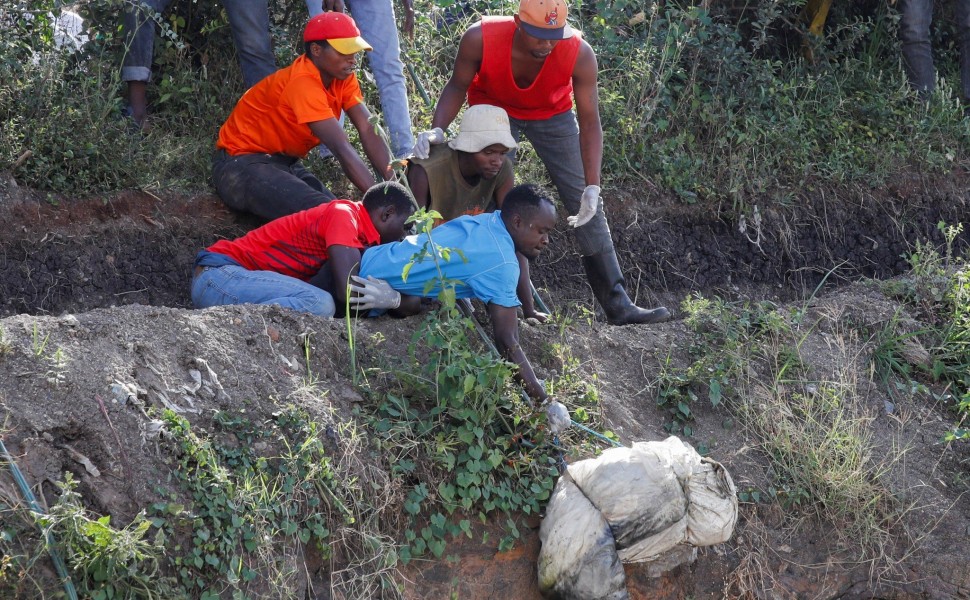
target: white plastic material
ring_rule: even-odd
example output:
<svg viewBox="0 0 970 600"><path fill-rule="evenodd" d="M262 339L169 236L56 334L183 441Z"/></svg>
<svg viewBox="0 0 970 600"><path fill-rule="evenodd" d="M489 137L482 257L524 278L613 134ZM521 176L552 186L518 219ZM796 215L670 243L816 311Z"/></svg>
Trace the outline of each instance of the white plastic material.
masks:
<svg viewBox="0 0 970 600"><path fill-rule="evenodd" d="M623 570L616 553L612 535L608 523L567 476L563 476L557 483L540 529L541 549L538 560L539 587L543 594L553 593L556 597L598 600L626 598Z"/></svg>
<svg viewBox="0 0 970 600"><path fill-rule="evenodd" d="M672 436L663 441L635 443L632 448L617 448L606 451L598 458L574 463L556 486L540 530L539 583L544 593L553 591L561 598L626 598L626 592L620 563L647 562L654 571L662 572L696 557L696 547L723 543L731 537L738 515L736 488L727 470L717 462L700 456L692 447Z"/></svg>

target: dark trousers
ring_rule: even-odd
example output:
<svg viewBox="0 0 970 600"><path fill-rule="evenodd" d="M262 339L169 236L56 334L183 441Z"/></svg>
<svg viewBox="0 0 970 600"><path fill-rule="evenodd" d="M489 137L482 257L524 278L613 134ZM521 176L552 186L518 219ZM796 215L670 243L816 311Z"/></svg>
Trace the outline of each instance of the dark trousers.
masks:
<svg viewBox="0 0 970 600"><path fill-rule="evenodd" d="M219 196L227 206L235 210L251 213L270 220L311 208L332 201L336 197L295 158L282 155L248 154L233 156L220 149L213 156L212 182Z"/></svg>
<svg viewBox="0 0 970 600"><path fill-rule="evenodd" d="M582 194L586 186L580 145L579 126L574 111L567 111L546 119L536 120L525 120L510 118L511 131L516 140L528 139L549 173L561 200L569 215L574 215L579 211ZM614 247L604 209L604 204L601 199L595 216L586 224L573 230L579 252L583 257L613 251ZM508 155L514 161L515 150Z"/></svg>
<svg viewBox="0 0 970 600"><path fill-rule="evenodd" d="M900 0L899 5L901 16L899 27L904 67L911 85L924 96L935 89L936 78L931 45L931 26L933 18L934 0ZM955 0L953 10L953 17L956 22L957 37L960 53L961 97L965 102L970 101L970 0Z"/></svg>

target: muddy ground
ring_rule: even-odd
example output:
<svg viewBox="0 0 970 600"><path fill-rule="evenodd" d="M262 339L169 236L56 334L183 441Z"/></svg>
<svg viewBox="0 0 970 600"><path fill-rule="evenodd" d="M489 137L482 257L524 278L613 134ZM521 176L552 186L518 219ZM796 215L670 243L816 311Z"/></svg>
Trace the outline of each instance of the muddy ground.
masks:
<svg viewBox="0 0 970 600"><path fill-rule="evenodd" d="M235 237L259 223L225 210L212 195L178 196L134 191L104 199L39 198L7 181L0 197L0 317L6 351L0 354L0 400L5 418L4 441L43 503L52 504L65 471L74 474L87 507L121 525L155 500L170 482L171 452L151 425L148 408L174 404L200 430L212 432L214 411L246 411L254 421L266 420L283 405L296 403L322 423L350 422L369 405L349 381L345 325L271 307L226 307L202 311L189 310L188 283L193 254L219 237ZM760 209L760 232L749 212L744 233L731 211L687 206L656 195L616 194L607 198L607 209L631 292L643 304L663 303L674 309L689 292L789 302L805 308L814 326L803 347L813 375L824 380L850 371L858 377L854 398L870 424L877 459L905 448L905 460L891 464L892 491L909 510L890 526L896 535L876 559L839 537L836 525L789 512L770 502L745 502L734 540L702 552L696 562L653 580L632 565L626 571L634 598L970 598L967 541L970 531L970 450L941 442L953 419L942 404L915 403L887 409L885 388L869 380L869 342L840 331L845 320L876 325L892 319L899 306L859 277L889 278L903 271L914 239L942 241L936 222L966 222L970 205L965 178L959 173L939 181L907 179L880 191L816 192L786 208ZM562 230L532 271L537 285L559 310L573 317L568 327L523 325L522 337L541 377L554 377L563 366L550 348L565 341L599 392L605 424L626 443L665 438L666 413L657 409L655 383L665 365L685 363L690 333L680 320L651 327L616 328L583 317L593 304L569 236ZM409 598L538 598L534 571L539 539L534 528L512 552L496 553L498 535L455 542L458 560L414 563L399 574ZM691 443L708 447L711 456L728 467L740 489L763 489L770 476L745 431L731 426L727 406L700 411ZM404 354L417 320L379 319L358 324L356 338L362 362L381 368L390 357ZM356 597L331 566L311 561L286 591L298 598ZM55 597L59 587L43 578L38 584L4 588L20 598ZM324 393L307 394L303 341L308 333L312 340L310 369ZM3 528L29 537L30 527L6 520ZM13 484L4 472L0 490L9 500ZM59 349L64 361L51 363L48 349ZM339 457L349 442L336 440L333 451ZM192 370L202 373L201 387L193 386ZM118 383L135 393L118 394Z"/></svg>

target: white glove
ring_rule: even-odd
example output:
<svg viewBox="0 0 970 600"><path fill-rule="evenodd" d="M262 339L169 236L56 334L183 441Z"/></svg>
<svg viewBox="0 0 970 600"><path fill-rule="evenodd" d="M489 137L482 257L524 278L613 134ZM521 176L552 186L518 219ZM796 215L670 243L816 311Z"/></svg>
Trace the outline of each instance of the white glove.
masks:
<svg viewBox="0 0 970 600"><path fill-rule="evenodd" d="M581 205L578 213L574 216L567 217L567 224L575 228L587 224L596 214L601 190L600 186L594 185L588 185L585 189L581 197Z"/></svg>
<svg viewBox="0 0 970 600"><path fill-rule="evenodd" d="M359 310L382 309L394 309L399 307L401 302L401 294L392 288L386 281L369 276L367 279L354 275L350 287L350 292L356 292L357 295L353 295L348 299L350 306Z"/></svg>
<svg viewBox="0 0 970 600"><path fill-rule="evenodd" d="M562 404L556 401L547 401L544 405L548 424L550 431L554 434L559 434L570 426L571 422L570 416L566 407Z"/></svg>
<svg viewBox="0 0 970 600"><path fill-rule="evenodd" d="M441 128L435 128L431 130L420 132L417 136L415 144L412 150L413 155L417 158L424 159L428 158L430 154L430 149L431 145L444 143L446 139L445 135Z"/></svg>

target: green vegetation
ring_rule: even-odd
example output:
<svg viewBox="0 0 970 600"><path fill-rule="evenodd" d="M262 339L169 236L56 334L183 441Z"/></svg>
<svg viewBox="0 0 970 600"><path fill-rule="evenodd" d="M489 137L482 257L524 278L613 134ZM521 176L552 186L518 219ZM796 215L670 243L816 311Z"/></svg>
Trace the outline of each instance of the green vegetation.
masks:
<svg viewBox="0 0 970 600"><path fill-rule="evenodd" d="M768 477L761 487L742 487L738 497L745 502L775 501L790 510L834 523L845 545L862 548L866 559L878 558L892 538L890 528L903 511L884 476L898 454L877 449L868 424L872 417L857 400L857 373L848 356L835 359L840 366L828 372L811 372L804 342L822 321L808 318L805 308L785 309L768 302L737 303L695 296L683 302L687 327L693 332L687 352L690 358L686 367L674 368L669 357L657 385L659 405L668 407L673 418L667 430L692 436L691 424L697 412L724 404L730 416L724 426L733 428L735 419L770 463Z"/></svg>
<svg viewBox="0 0 970 600"><path fill-rule="evenodd" d="M62 493L48 515L38 517L39 525L52 531L57 542L65 551L65 558L72 568L74 581L83 597L98 600L130 598L161 599L173 596L167 582L159 577L159 562L165 551L160 539L149 539L149 530L152 524L141 511L129 525L121 529L112 528L109 514L93 520L83 505L72 475L68 472L63 483L58 483Z"/></svg>
<svg viewBox="0 0 970 600"><path fill-rule="evenodd" d="M956 252L953 244L963 230L963 224L949 225L940 221L938 227L946 242L940 249L927 242L918 242L909 257L911 271L907 276L883 284L886 292L905 302L927 327L923 330L890 337L892 344L882 346L883 352L876 354L876 360L889 364L884 368L907 382L916 367L923 371L923 376L944 386L944 391L939 395L950 403L956 414L958 423L947 439L962 440L970 439L970 430L967 420L970 415L970 261ZM927 364L913 365L898 359L895 350L907 337L918 337L929 352Z"/></svg>
<svg viewBox="0 0 970 600"><path fill-rule="evenodd" d="M35 358L44 362L46 366L45 371L48 383L55 387L59 386L63 381L66 375L67 365L68 360L62 348L58 347L49 353L47 350L47 346L50 339L50 332L42 337L41 336L35 323L32 332L32 351ZM0 336L0 342L2 342L2 336ZM2 348L2 343L0 343L0 348Z"/></svg>
<svg viewBox="0 0 970 600"><path fill-rule="evenodd" d="M604 168L611 185L635 185L644 179L676 193L686 202L712 202L742 210L755 198L787 203L806 191L833 183L880 185L901 169L942 172L966 163L969 127L947 82L957 80L953 61L939 64L944 83L929 104L920 104L908 89L899 66L894 9L881 5L874 9L849 3L833 6L824 38L811 40L814 62L801 59L801 47L790 47L803 1L751 2L743 13L710 13L686 3L643 4L629 0L599 1L570 14L598 53L600 67L601 109L608 148ZM151 94L154 114L151 132L135 133L122 115L123 86L118 72L125 45L119 29L120 0L89 0L76 7L88 19L94 38L80 55L67 55L54 50L47 10L58 4L52 0L23 0L0 10L0 19L11 24L0 44L0 166L11 170L18 181L38 189L84 195L135 187L197 189L207 186L209 156L218 128L242 91L225 13L217 2L178 3L163 19L156 55L157 72ZM481 13L509 12L509 5L479 0L464 12L451 3L418 0L414 42L404 41L405 59L420 80L409 80L416 129L430 125L430 111L418 91L421 87L434 99L449 75L460 32ZM288 64L296 55L304 18L303 5L294 0L271 6L278 64ZM537 160L527 151L521 153L520 178L543 179ZM341 174L312 156L311 163L339 189ZM364 79L367 103L377 111L376 91Z"/></svg>
<svg viewBox="0 0 970 600"><path fill-rule="evenodd" d="M671 351L657 358L662 370L655 384L657 404L668 411L671 420L664 427L674 434L693 436L695 415L715 408L726 409L725 429L739 424L771 463L768 476L761 486L742 486L738 497L744 502L775 501L789 509L835 523L845 545L863 548L866 560L885 560L895 524L908 510L887 475L906 451L891 442L874 440L870 423L874 417L859 399L861 381L876 379L894 401L942 402L956 413L956 423L945 441L970 439L970 319L969 263L953 249L963 226L938 224L946 243L941 249L920 241L909 258L911 273L876 285L905 304L886 320L859 324L841 314L831 315L810 311L811 299L801 306L782 308L770 302L733 302L696 295L684 300L682 307L689 332L683 357ZM821 328L830 333L826 352L834 354L830 366L809 361L819 350L804 348L807 339ZM910 314L922 324L917 328Z"/></svg>
<svg viewBox="0 0 970 600"><path fill-rule="evenodd" d="M291 410L279 413L275 423L259 428L245 419L224 413L217 414L215 421L229 438L222 444L196 436L186 420L167 410L162 417L179 451L178 463L173 473L183 494L173 494L171 500L152 505L152 523L160 529L161 540L190 528L192 546L182 555L168 557L183 589L202 598L219 598L227 589L250 598L258 589L296 589L291 580L300 574L293 555L313 551L328 557L329 518L335 518L347 509L334 493L335 479L315 425L301 412ZM280 444L279 455L260 455L258 448L269 444ZM353 522L353 515L343 517ZM186 505L179 501L184 494Z"/></svg>
<svg viewBox="0 0 970 600"><path fill-rule="evenodd" d="M336 591L348 597L398 597L397 567L419 557L446 557L449 541L472 534L472 521L504 520L503 550L521 537L521 516L539 514L553 489L564 448L583 456L596 451L575 432L555 441L512 381L512 366L484 348L446 280L439 309L427 314L401 363L362 364L351 320L347 328L350 370L367 398L359 416L367 432L342 428L343 454L328 452L326 427L293 407L282 408L270 422L250 422L244 414L219 413L210 432L169 411L161 416L174 471L160 498L123 529L87 512L70 477L42 525L52 529L84 593L94 598L275 597L294 580L307 553L320 561L338 555L342 571L328 574ZM739 19L672 2L649 6L627 0L597 0L576 16L601 61L601 108L608 147L605 168L609 184L634 186L648 180L688 202L744 212L754 199L788 203L825 185L881 185L902 169L941 173L967 164L969 124L947 84L924 106L909 92L898 66L893 9L836 8L827 37L813 42L815 63L783 44L784 23L796 23L801 1L757 2ZM953 248L962 226L939 225L947 246L915 245L910 275L881 285L926 326L914 331L902 311L875 327L834 320L835 338L865 349L861 365L843 348L836 368L812 370L804 344L823 320L803 307L692 296L682 303L690 341L661 355L655 400L669 415L665 430L692 438L700 411L726 411L725 427L741 427L771 466L763 482L742 485L742 502L776 502L795 514L833 521L847 544L860 544L877 557L904 508L885 480L899 449L877 448L867 426L872 417L857 402L859 370L868 367L892 394L945 400L955 413L951 440L970 438L970 265ZM218 127L242 91L224 13L216 2L180 3L164 21L156 56L153 128L135 133L122 115L118 0L92 0L78 5L98 33L80 56L54 51L46 14L54 0L23 0L33 19L4 5L0 21L10 23L0 43L0 167L24 185L53 193L103 193L132 187L198 189L207 185L209 153ZM454 7L418 0L417 40L406 45L407 59L433 97L448 77L458 35L478 13L460 16ZM566 342L570 320L556 314L562 343L550 344L543 359L558 369L547 385L578 421L594 427L601 421L598 396ZM5 522L1 534L0 589L29 595L43 548L11 549L36 523L6 490L0 489ZM289 0L274 7L273 24L280 65L292 61L303 20L303 2ZM67 359L35 328L26 348L54 388L64 380ZM306 394L320 395L311 366L309 333L303 345ZM519 179L543 177L535 158L523 153ZM430 125L430 111L412 90L416 128ZM430 244L416 262L451 253ZM184 553L166 555L166 542L185 541ZM912 346L926 348L927 362L913 361ZM416 218L426 231L435 215L421 212ZM12 352L0 328L0 356ZM311 158L335 182L342 176ZM373 476L369 462L379 461L385 472ZM367 87L368 104L378 107L374 89ZM475 10L509 9L477 2Z"/></svg>
<svg viewBox="0 0 970 600"><path fill-rule="evenodd" d="M428 552L441 558L449 536L471 535L469 518L485 519L496 510L507 514L508 533L499 546L508 549L520 535L513 518L519 513L538 514L551 492L557 476L556 459L559 450L538 426L540 421L510 387L511 367L470 338L475 331L453 306L431 314L416 332L411 357L416 369L397 371L402 386L383 396L371 421L383 453L387 453L391 473L409 487L403 509L412 517L404 536L409 544L400 551L404 562Z"/></svg>
<svg viewBox="0 0 970 600"><path fill-rule="evenodd" d="M448 539L471 534L471 517L485 522L496 511L506 514L506 535L498 546L505 551L521 536L515 518L520 514L538 514L551 493L558 475L559 443L543 433L541 421L528 400L511 386L512 366L475 339L475 323L459 311L455 288L462 283L445 278L440 261L465 260L459 251L437 245L431 234L438 212L420 210L410 219L429 240L403 271L405 280L414 263L433 260L439 276L428 281L426 293L440 282L440 309L430 312L412 336L408 363L398 368L391 367L398 383L379 399L375 414L366 416L376 434L382 455L386 455L391 476L408 492L403 505L409 519L403 534L407 543L398 553L404 563L428 553L439 559L445 553Z"/></svg>
<svg viewBox="0 0 970 600"><path fill-rule="evenodd" d="M595 40L612 40L601 55L604 78L603 113L613 158L609 165L615 177L644 177L675 191L687 202L714 200L745 204L753 197L766 197L785 203L825 182L883 184L893 172L907 166L943 172L967 155L966 128L959 103L945 92L924 107L915 102L898 67L893 20L887 8L863 17L833 14L830 21L831 38L821 41L812 64L781 52L769 33L781 30L785 21L797 23L796 10L803 2L759 3L763 7L775 6L776 12L756 11L750 26L764 36L747 41L734 24L695 8L680 9L675 2L652 10L641 24L611 35L608 23L587 30Z"/></svg>

